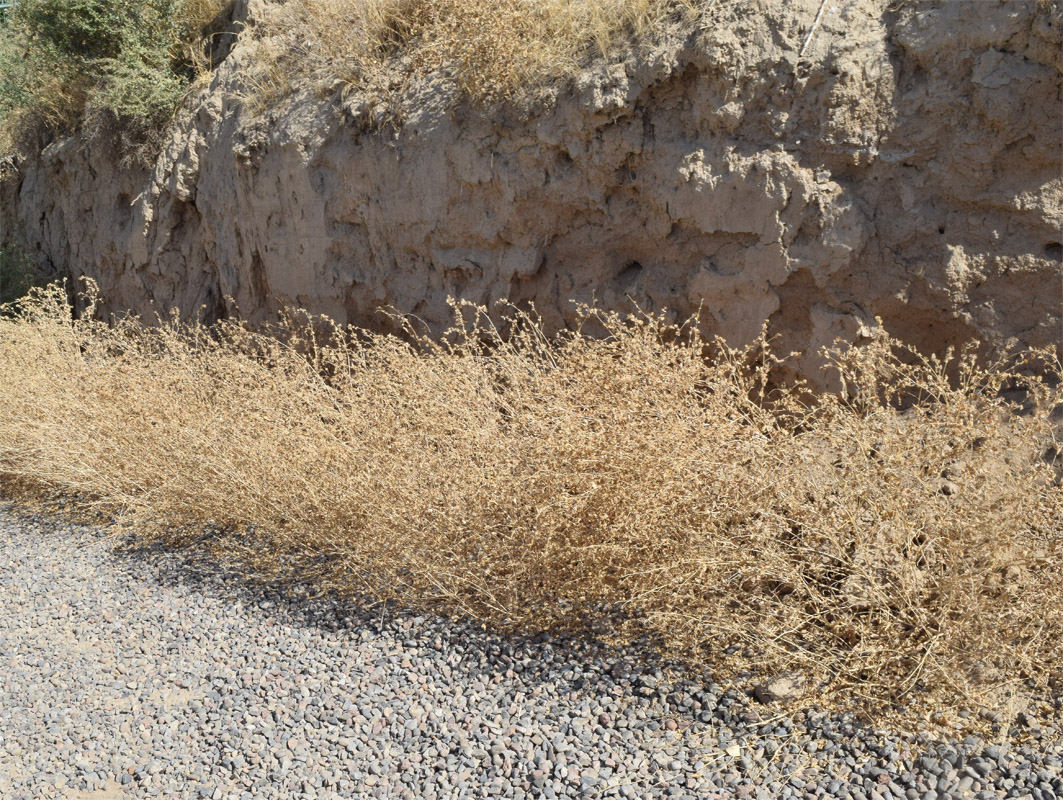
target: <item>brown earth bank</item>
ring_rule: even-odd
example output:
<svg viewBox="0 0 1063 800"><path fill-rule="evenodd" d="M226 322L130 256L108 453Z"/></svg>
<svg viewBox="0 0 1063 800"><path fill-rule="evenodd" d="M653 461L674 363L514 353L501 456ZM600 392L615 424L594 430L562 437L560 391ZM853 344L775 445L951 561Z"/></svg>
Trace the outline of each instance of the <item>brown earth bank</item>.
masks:
<svg viewBox="0 0 1063 800"><path fill-rule="evenodd" d="M0 242L17 242L55 270L96 279L110 311L151 315L172 308L207 321L236 314L261 322L290 304L378 330L390 324L377 310L390 305L440 330L451 320L448 296L485 304L501 298L533 302L553 330L574 324L577 301L593 301L599 308L671 310L676 320L699 310L705 327L737 347L755 341L764 325L781 336L779 349L803 351L798 369L815 376L819 349L837 338L857 342L881 325L919 349L936 351L974 339L996 349L1011 339L1031 348L1059 342L1063 320L1063 152L1063 11L1046 2L783 2L717 3L579 74L531 107L466 101L441 73L385 98L339 85L325 93L299 89L274 102L250 104L248 70L266 38L259 24L273 4L249 0L228 10L245 32L212 74L183 104L152 167L123 164L106 137L84 133L53 142L1 183Z"/></svg>

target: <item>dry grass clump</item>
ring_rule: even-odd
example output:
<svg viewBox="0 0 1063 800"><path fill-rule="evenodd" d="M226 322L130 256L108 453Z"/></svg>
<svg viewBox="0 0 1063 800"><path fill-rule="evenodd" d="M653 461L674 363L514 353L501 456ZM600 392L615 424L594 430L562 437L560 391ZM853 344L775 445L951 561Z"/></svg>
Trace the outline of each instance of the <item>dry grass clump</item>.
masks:
<svg viewBox="0 0 1063 800"><path fill-rule="evenodd" d="M268 40L258 50L258 91L270 97L308 80L329 88L337 81L386 97L399 93L404 85L419 78L450 81L463 92L481 101L508 98L558 79L569 77L594 56L613 56L624 41L638 40L681 12L691 13L701 4L694 0L292 0L272 8L261 28Z"/></svg>
<svg viewBox="0 0 1063 800"><path fill-rule="evenodd" d="M273 337L228 321L215 328L71 320L62 289L51 288L26 304L19 317L0 320L0 475L86 495L121 513L138 536L177 539L214 525L232 533L216 542L267 569L283 556L300 554L318 565L322 585L483 620L502 629L572 629L599 622L621 638L649 635L672 654L722 669L801 670L833 696L949 703L1003 680L1059 680L1052 654L1063 626L1063 493L1059 478L1059 425L1050 415L1063 401L1063 390L1028 374L1029 357L980 368L968 354L945 361L920 357L887 337L832 357L847 390L807 408L793 389L763 393L770 354L709 348L693 327L671 328L656 318L586 312L607 335L545 338L534 317L511 310L497 328L480 309L463 308L445 343L338 329L324 321L289 322ZM1041 352L1037 368L1058 380L1059 362ZM1026 405L1020 414L1003 399L1018 392Z"/></svg>

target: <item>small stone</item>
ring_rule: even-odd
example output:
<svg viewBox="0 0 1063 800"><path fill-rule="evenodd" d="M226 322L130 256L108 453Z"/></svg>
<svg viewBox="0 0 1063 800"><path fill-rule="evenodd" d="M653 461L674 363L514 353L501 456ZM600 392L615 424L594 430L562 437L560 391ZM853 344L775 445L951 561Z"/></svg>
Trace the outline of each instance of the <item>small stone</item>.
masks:
<svg viewBox="0 0 1063 800"><path fill-rule="evenodd" d="M784 673L756 686L753 691L755 696L761 703L788 703L796 700L804 694L807 686L807 682L804 676L794 673Z"/></svg>

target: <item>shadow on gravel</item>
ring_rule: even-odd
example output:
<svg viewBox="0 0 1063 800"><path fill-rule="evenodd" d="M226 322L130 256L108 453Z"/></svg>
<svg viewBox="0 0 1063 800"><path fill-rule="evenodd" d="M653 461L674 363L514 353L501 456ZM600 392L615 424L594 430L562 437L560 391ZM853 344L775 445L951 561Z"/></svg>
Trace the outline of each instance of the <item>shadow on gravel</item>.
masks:
<svg viewBox="0 0 1063 800"><path fill-rule="evenodd" d="M787 735L795 728L824 724L841 727L851 738L873 737L878 726L863 708L833 712L798 702L786 707L757 701L752 688L758 676L740 672L737 682L715 677L710 668L699 675L664 657L648 638L620 647L601 640L594 632L608 626L607 618L590 622L583 631L544 631L530 634L500 633L472 620L450 618L428 611L418 611L368 597L343 595L333 590L321 591L317 578L329 565L319 556L279 556L282 569L264 576L236 556L235 539L244 547L254 546L253 540L212 528L193 538L184 533L180 541L140 541L132 534L116 532L110 521L63 520L62 514L35 514L13 505L9 511L52 524L71 524L79 535L107 543L111 558L137 580L190 590L238 602L280 623L360 637L390 636L401 642L416 641L420 647L434 647L434 639L442 640L436 649L445 657L460 655L460 669L473 680L493 678L512 669L527 689L550 685L561 694L580 693L592 680L621 688L623 696L634 696L640 703L656 705L657 719L671 718L686 725L701 724L737 729L749 735L782 735L775 723L781 720Z"/></svg>
<svg viewBox="0 0 1063 800"><path fill-rule="evenodd" d="M468 619L455 619L358 596L344 596L332 590L321 591L315 581L322 565L311 557L281 557L283 571L263 577L219 544L230 535L213 529L190 541L186 535L180 544L163 541L142 542L129 533L116 532L111 520L72 519L61 507L43 511L24 509L0 493L0 509L44 525L61 526L80 538L106 545L113 562L138 581L182 588L239 603L282 624L321 629L355 638L389 636L400 642L416 641L421 648L435 648L445 658L460 655L460 668L471 680L489 679L512 670L528 690L549 685L562 695L583 692L591 682L621 687L623 696L634 696L640 703L655 704L659 722L667 717L690 724L743 725L742 714L753 727L760 717L789 720L802 712L758 704L751 694L726 681L716 683L710 670L695 676L681 665L665 660L648 640L618 648L595 637L590 625L581 633L547 631L529 634L498 633ZM868 727L848 713L846 722L864 731ZM655 729L662 726L651 719L648 726Z"/></svg>
<svg viewBox="0 0 1063 800"><path fill-rule="evenodd" d="M161 543L140 543L129 537L112 538L111 557L139 579L232 599L272 616L278 622L359 636L364 633L411 639L429 622L445 623L444 651L460 647L466 655L461 666L473 677L492 676L511 668L517 658L533 660L522 668L522 679L556 686L563 691L579 691L586 686L587 678L566 678L577 666L582 674L594 666L620 684L629 682L638 688L662 687L641 695L666 694L663 687L674 689L711 688L718 692L727 691L713 682L711 671L694 677L680 665L664 660L648 641L619 648L595 638L590 630L584 633L542 632L528 634L498 633L470 620L451 618L362 597L343 596L333 590L321 591L315 587L313 563L293 561L282 575L258 576L234 560L219 556L209 548L215 537L208 534L198 542L176 547ZM440 626L431 626L431 638L440 637ZM732 687L730 691L736 700L740 692Z"/></svg>
<svg viewBox="0 0 1063 800"><path fill-rule="evenodd" d="M783 708L758 702L750 689L722 679L717 683L710 669L696 676L679 664L663 659L650 640L619 647L601 641L589 628L582 633L542 632L531 634L498 633L472 621L420 612L362 597L347 597L315 589L313 559L292 560L283 575L257 576L223 549L221 556L210 547L220 536L208 532L197 542L175 546L162 543L142 543L129 536L112 538L111 557L137 579L224 597L257 609L281 624L312 627L356 638L392 637L399 642L415 641L421 649L434 648L472 683L507 675L531 692L542 686L576 703L593 696L608 694L620 703L637 705L649 731L696 729L704 731L723 748L734 741L793 740L820 726L854 742L871 739L876 735L868 719L853 713L827 713L815 706Z"/></svg>

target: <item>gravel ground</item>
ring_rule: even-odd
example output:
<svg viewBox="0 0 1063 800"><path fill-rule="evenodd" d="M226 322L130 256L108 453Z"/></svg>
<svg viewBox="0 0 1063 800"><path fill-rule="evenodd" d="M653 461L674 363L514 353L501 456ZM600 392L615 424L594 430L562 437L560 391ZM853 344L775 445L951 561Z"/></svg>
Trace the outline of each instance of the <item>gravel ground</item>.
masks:
<svg viewBox="0 0 1063 800"><path fill-rule="evenodd" d="M360 611L327 599L283 598L276 590L250 588L185 554L115 555L97 531L22 513L0 502L0 798L425 798L679 797L684 798L853 798L860 800L1026 797L1047 800L1063 797L1063 749L1049 724L1036 746L1010 747L976 740L941 742L862 728L849 719L817 713L785 715L710 680L673 684L659 671L644 672L632 658L598 655L586 647L558 641L508 641L450 622L409 615Z"/></svg>

